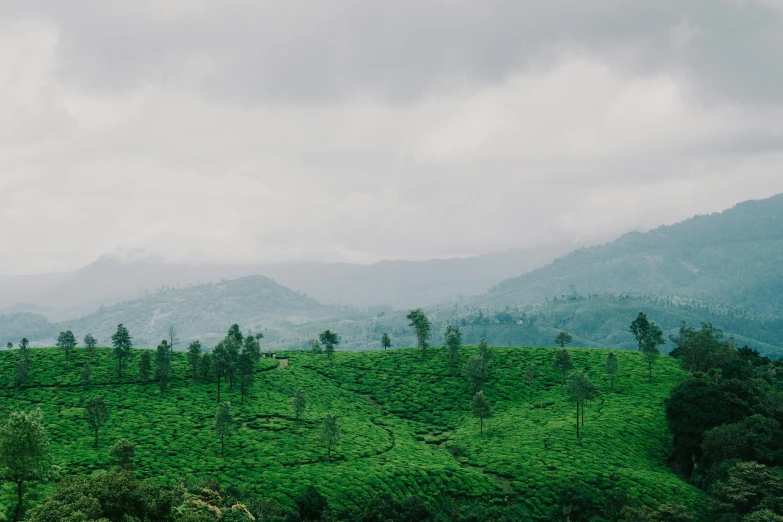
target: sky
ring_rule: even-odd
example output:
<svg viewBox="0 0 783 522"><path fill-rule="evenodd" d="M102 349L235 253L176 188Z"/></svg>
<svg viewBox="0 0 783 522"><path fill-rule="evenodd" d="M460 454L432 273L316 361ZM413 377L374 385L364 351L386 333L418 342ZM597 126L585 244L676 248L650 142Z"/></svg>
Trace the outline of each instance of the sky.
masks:
<svg viewBox="0 0 783 522"><path fill-rule="evenodd" d="M0 3L0 245L0 275L73 270L105 255L160 258L172 262L374 261L475 255L552 241L593 242L731 207L741 201L783 193L783 3L778 0L596 1L458 0L309 0L291 1L197 0L27 0Z"/></svg>

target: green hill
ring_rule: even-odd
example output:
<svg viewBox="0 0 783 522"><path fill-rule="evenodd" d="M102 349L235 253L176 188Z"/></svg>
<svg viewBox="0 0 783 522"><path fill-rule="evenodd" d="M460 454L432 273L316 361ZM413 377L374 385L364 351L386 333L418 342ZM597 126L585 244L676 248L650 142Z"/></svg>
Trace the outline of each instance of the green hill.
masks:
<svg viewBox="0 0 783 522"><path fill-rule="evenodd" d="M758 313L777 316L783 315L783 194L764 200L743 202L724 212L698 216L670 226L662 226L646 233L633 232L605 245L579 249L541 268L498 284L486 294L475 299L476 303L500 305L538 303L554 296L567 296L576 291L582 294L601 293L673 294L686 295L706 294L723 303Z"/></svg>
<svg viewBox="0 0 783 522"><path fill-rule="evenodd" d="M605 350L571 349L574 363L601 386L602 394L588 405L581 439L575 438L573 405L565 398L559 375L552 370L554 350L539 348L494 348L490 378L484 388L495 412L481 435L477 421L470 414L471 387L463 377L452 375L442 349L430 348L424 356L418 349L355 353L337 352L332 359L307 352L288 352L286 362L262 358L250 396L240 405L238 392L223 385L224 400L230 400L241 427L228 439L225 458L221 458L219 440L211 428L216 409L216 382L193 384L183 353L174 353L174 382L162 398L155 382L139 382L136 369L138 349L122 383L114 375L115 362L109 349L98 349L94 382L90 387L80 384L79 372L87 357L83 350L76 350L69 371L64 371L64 354L56 349L33 349L33 381L20 391L9 386L17 350L0 352L1 415L40 406L51 437L54 460L64 474L91 475L109 466L108 448L122 436L137 444L138 475L170 484L181 473L218 480L291 506L292 496L307 484L315 484L336 507L359 508L381 490L401 496L417 494L432 498L441 495L501 502L510 499L524 503L538 519L544 520L560 489L568 484L582 484L592 489L594 502L601 504L609 491L626 491L630 499L651 506L674 500L700 512L706 500L702 493L678 477L665 463L671 446L664 419L663 401L685 374L673 359L663 356L654 367L654 382L650 385L640 353L620 352L620 371L612 391L603 370ZM92 435L81 415L88 397L103 393L111 407L111 419L101 432L99 448L92 449ZM343 442L334 450L332 463L326 463L326 451L318 442L319 424L328 410L339 414ZM308 407L299 423L287 402L299 386L308 394ZM525 385L528 363L534 369L532 386ZM460 364L475 352L471 347L462 350ZM11 490L3 489L2 503L11 502Z"/></svg>

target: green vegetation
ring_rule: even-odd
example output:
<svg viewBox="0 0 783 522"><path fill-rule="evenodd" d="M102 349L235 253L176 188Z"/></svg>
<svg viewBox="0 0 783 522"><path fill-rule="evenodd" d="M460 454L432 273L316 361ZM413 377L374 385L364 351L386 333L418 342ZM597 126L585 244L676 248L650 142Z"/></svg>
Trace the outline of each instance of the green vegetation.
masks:
<svg viewBox="0 0 783 522"><path fill-rule="evenodd" d="M564 331L560 331L555 340L555 344L560 345L558 346L564 347L569 344L573 341L573 337L568 333Z"/></svg>
<svg viewBox="0 0 783 522"><path fill-rule="evenodd" d="M242 488L244 498L263 498L284 509L296 509L305 485L314 485L332 509L359 512L378 507L376 494L389 493L388 506L398 514L444 495L455 499L504 502L507 497L537 520L549 520L564 488L578 486L587 490L590 505L604 513L612 491L624 492L629 502L651 511L670 501L700 513L705 506L705 494L682 480L665 464L671 446L662 406L671 389L686 377L673 357L660 358L653 383L648 383L646 363L640 353L618 352L619 368L612 391L603 349L568 349L574 365L601 388L601 395L581 407L586 421L578 440L573 433L573 403L563 390L561 374L552 367L556 352L551 349L485 347L481 356L477 347L461 347L456 364L462 366L474 357L491 366L480 386L493 412L491 428L482 435L483 423L473 420L474 381L452 374L446 349L381 351L365 353L335 352L331 359L305 351L280 353L289 363L283 368L278 360L261 358L254 364L254 377L242 405L240 385L223 391L234 424L229 429L223 458L217 449L215 373L203 378L204 356L196 383L187 353L171 352L171 380L163 397L157 383L139 380L131 371L118 376L116 358L112 349L96 348L91 387L84 386L79 373L90 357L84 349L73 350L70 371L63 370L62 353L54 349L30 349L34 371L22 389L14 389L13 370L18 354L13 351L0 352L1 417L40 406L51 441L50 454L62 477L79 476L59 482L60 498L66 499L68 487L99 496L102 487L92 481L123 480L131 488L149 488L151 498L158 498L153 486L95 473L122 464L113 448L124 438L134 446L135 476L172 489L183 472L195 479L216 480L224 489ZM86 405L98 386L111 415L100 429L101 445L94 449L95 432L84 420ZM322 439L324 420L331 412L339 422L339 444ZM307 408L300 413L298 423L289 401L300 388L307 394ZM7 507L15 505L15 490L3 489L0 501ZM467 514L474 509L455 504L442 512ZM54 483L36 488L39 497L54 490ZM528 371L536 377L522 385ZM56 509L51 496L45 509Z"/></svg>

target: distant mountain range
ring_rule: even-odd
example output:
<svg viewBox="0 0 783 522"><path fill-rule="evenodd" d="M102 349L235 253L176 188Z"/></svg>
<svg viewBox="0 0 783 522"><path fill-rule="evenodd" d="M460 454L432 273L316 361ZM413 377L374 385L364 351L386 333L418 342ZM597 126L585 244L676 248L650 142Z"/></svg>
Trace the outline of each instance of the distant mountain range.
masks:
<svg viewBox="0 0 783 522"><path fill-rule="evenodd" d="M783 316L783 194L768 199L744 202L724 212L698 216L670 226L663 226L645 233L631 232L608 244L579 249L545 266L500 283L471 302L478 305L512 305L541 303L548 299L574 294L633 293L643 295L702 295L725 305L772 317Z"/></svg>
<svg viewBox="0 0 783 522"><path fill-rule="evenodd" d="M325 304L339 304L361 307L385 305L400 309L434 304L438 302L472 296L505 279L544 265L577 246L571 243L555 242L532 248L467 258L437 259L422 261L385 261L369 265L346 263L288 263L261 265L200 264L196 265L166 263L153 260L123 261L109 256L71 273L7 277L0 276L0 313L33 312L56 321L78 317L92 313L100 307L136 298L163 288L175 288L234 279L250 275L263 275L295 291L305 293Z"/></svg>

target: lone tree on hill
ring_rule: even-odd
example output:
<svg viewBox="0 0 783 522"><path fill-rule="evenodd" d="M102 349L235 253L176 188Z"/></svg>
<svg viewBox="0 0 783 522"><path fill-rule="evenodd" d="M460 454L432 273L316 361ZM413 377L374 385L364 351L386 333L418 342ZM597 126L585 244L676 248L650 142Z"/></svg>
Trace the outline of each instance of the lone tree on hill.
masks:
<svg viewBox="0 0 783 522"><path fill-rule="evenodd" d="M12 412L0 429L0 479L15 484L17 501L12 520L17 522L23 518L24 492L27 483L44 481L48 478L51 472L49 449L49 440L42 422L43 415L40 409L35 409L27 413L23 412Z"/></svg>
<svg viewBox="0 0 783 522"><path fill-rule="evenodd" d="M381 340L381 346L383 347L384 351L391 347L392 346L391 339L388 334L389 333L383 333Z"/></svg>
<svg viewBox="0 0 783 522"><path fill-rule="evenodd" d="M412 322L410 322L409 326L414 328L417 339L418 347L424 350L428 347L428 342L431 335L431 323L421 308L413 310L405 317Z"/></svg>
<svg viewBox="0 0 783 522"><path fill-rule="evenodd" d="M132 339L127 328L123 324L119 324L115 333L111 336L114 355L118 358L118 376L121 381L122 378L122 373L125 361L125 359L131 356L132 344Z"/></svg>
<svg viewBox="0 0 783 522"><path fill-rule="evenodd" d="M125 438L121 438L110 449L109 454L112 459L112 464L123 470L128 471L134 469L135 466L134 461L136 447L132 442Z"/></svg>
<svg viewBox="0 0 783 522"><path fill-rule="evenodd" d="M144 349L142 352L138 363L139 369L139 376L142 381L148 381L152 372L152 358L149 350Z"/></svg>
<svg viewBox="0 0 783 522"><path fill-rule="evenodd" d="M334 352L335 348L340 342L337 334L327 329L319 335L320 342L324 347L324 349L328 357L331 357Z"/></svg>
<svg viewBox="0 0 783 522"><path fill-rule="evenodd" d="M84 343L85 347L88 357L89 361L92 362L95 354L97 343L97 339L93 335L88 333L84 339Z"/></svg>
<svg viewBox="0 0 783 522"><path fill-rule="evenodd" d="M568 332L562 331L556 337L555 342L558 346L564 347L568 344L570 344L573 340L572 336Z"/></svg>
<svg viewBox="0 0 783 522"><path fill-rule="evenodd" d="M341 432L339 426L337 414L327 413L323 422L320 437L321 442L327 446L327 462L330 462L331 451L332 447L338 445L340 441Z"/></svg>
<svg viewBox="0 0 783 522"><path fill-rule="evenodd" d="M473 389L474 394L478 392L486 381L488 377L488 372L486 360L480 355L476 354L466 361L463 371L463 375L470 380L473 385L474 391Z"/></svg>
<svg viewBox="0 0 783 522"><path fill-rule="evenodd" d="M483 419L492 417L493 413L488 400L481 390L474 395L472 402L472 411L474 416L480 419L480 432L483 433Z"/></svg>
<svg viewBox="0 0 783 522"><path fill-rule="evenodd" d="M156 379L159 383L161 397L162 397L168 382L171 378L171 353L167 341L163 340L158 346L155 353L155 375Z"/></svg>
<svg viewBox="0 0 783 522"><path fill-rule="evenodd" d="M234 428L234 419L231 410L231 402L223 402L218 405L213 427L220 437L221 441L221 457L224 457L225 441L225 437L231 434Z"/></svg>
<svg viewBox="0 0 783 522"><path fill-rule="evenodd" d="M650 326L650 322L645 313L640 311L636 318L632 322L629 327L630 332L633 334L638 346L638 350L641 351L643 346L644 340L647 337Z"/></svg>
<svg viewBox="0 0 783 522"><path fill-rule="evenodd" d="M177 336L176 328L171 324L168 329L168 346L170 351L173 352L174 346L179 343L179 339Z"/></svg>
<svg viewBox="0 0 783 522"><path fill-rule="evenodd" d="M307 404L307 397L305 392L302 388L298 388L289 402L294 410L296 421L298 421L301 414L303 414L306 408Z"/></svg>
<svg viewBox="0 0 783 522"><path fill-rule="evenodd" d="M68 370L69 366L69 359L71 351L78 345L77 341L71 329L66 331L61 331L58 337L56 342L56 346L61 349L65 352L65 369Z"/></svg>
<svg viewBox="0 0 783 522"><path fill-rule="evenodd" d="M607 356L605 364L606 371L610 377L610 388L613 389L613 384L614 374L619 370L619 366L617 354L613 351L610 351Z"/></svg>
<svg viewBox="0 0 783 522"><path fill-rule="evenodd" d="M490 361L495 357L487 342L485 338L482 338L479 342L477 346L477 351L479 355L483 358L489 366Z"/></svg>
<svg viewBox="0 0 783 522"><path fill-rule="evenodd" d="M582 413L582 425L584 425L584 401L591 400L598 396L600 390L595 384L591 382L586 373L579 371L574 371L568 378L566 386L566 391L570 399L576 403L576 430L577 438L579 437L580 405Z"/></svg>
<svg viewBox="0 0 783 522"><path fill-rule="evenodd" d="M643 341L642 350L645 359L648 364L649 380L650 384L652 381L652 364L656 361L660 354L658 346L666 343L661 329L655 322L651 322L646 335Z"/></svg>
<svg viewBox="0 0 783 522"><path fill-rule="evenodd" d="M454 367L458 359L460 350L462 343L462 335L459 329L456 325L449 325L446 330L445 337L445 342L447 349L447 353L452 374L454 371Z"/></svg>
<svg viewBox="0 0 783 522"><path fill-rule="evenodd" d="M86 421L94 431L94 448L98 448L98 439L99 429L108 421L110 414L108 405L103 395L96 395L89 400L85 408L84 417Z"/></svg>
<svg viewBox="0 0 783 522"><path fill-rule="evenodd" d="M238 324L235 323L231 325L227 334L227 338L232 339L238 346L242 345L244 338L243 334L242 334Z"/></svg>
<svg viewBox="0 0 783 522"><path fill-rule="evenodd" d="M13 348L13 343L11 342L7 342L6 347L6 348L10 350L11 349Z"/></svg>
<svg viewBox="0 0 783 522"><path fill-rule="evenodd" d="M198 371L202 358L202 349L200 341L197 340L190 343L187 354L188 362L192 369L193 382L197 382L197 375Z"/></svg>
<svg viewBox="0 0 783 522"><path fill-rule="evenodd" d="M566 377L566 373L574 368L572 358L569 352L564 347L556 351L555 359L553 363L553 368L556 370L561 372L563 380L563 384L565 385Z"/></svg>

